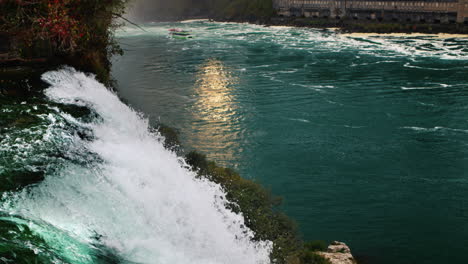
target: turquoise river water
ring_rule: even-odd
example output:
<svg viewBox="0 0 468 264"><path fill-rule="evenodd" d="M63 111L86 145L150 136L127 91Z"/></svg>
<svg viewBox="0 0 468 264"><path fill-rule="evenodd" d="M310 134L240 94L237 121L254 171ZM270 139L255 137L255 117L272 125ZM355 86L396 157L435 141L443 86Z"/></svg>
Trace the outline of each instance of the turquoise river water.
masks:
<svg viewBox="0 0 468 264"><path fill-rule="evenodd" d="M270 188L273 193L284 197L284 210L297 221L305 239L339 240L348 242L355 254L375 264L406 264L467 263L466 251L468 235L468 40L459 38L440 39L432 36L348 36L321 30L193 21L184 23L153 23L144 25L145 31L134 28L125 28L117 35L127 53L114 61L113 74L117 81L120 96L148 117L151 123L160 122L179 129L184 147L201 151L220 164L237 169L243 176L260 182ZM184 40L169 38L167 29L174 27L191 30L195 38Z"/></svg>

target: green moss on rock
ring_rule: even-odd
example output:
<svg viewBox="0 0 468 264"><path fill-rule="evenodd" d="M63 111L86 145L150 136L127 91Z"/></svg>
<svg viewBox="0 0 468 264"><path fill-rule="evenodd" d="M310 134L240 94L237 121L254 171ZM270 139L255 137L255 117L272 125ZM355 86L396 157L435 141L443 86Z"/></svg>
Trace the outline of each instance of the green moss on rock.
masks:
<svg viewBox="0 0 468 264"><path fill-rule="evenodd" d="M167 126L163 124L159 124L157 128L159 132L164 138L164 147L168 149L173 151L177 151L179 150L180 142L177 130L171 127Z"/></svg>
<svg viewBox="0 0 468 264"><path fill-rule="evenodd" d="M312 240L314 241L309 241L304 244L305 249L309 251L326 251L328 246L328 245L325 241L319 240Z"/></svg>

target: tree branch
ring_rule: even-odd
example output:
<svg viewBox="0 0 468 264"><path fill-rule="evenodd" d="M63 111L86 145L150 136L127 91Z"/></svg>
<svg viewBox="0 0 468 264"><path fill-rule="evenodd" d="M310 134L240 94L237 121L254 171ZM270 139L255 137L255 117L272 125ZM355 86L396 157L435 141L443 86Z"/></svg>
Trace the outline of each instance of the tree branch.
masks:
<svg viewBox="0 0 468 264"><path fill-rule="evenodd" d="M116 13L113 13L113 15L124 20L132 25L133 25L145 32L149 32L147 31L143 28L137 24L127 19L121 15Z"/></svg>

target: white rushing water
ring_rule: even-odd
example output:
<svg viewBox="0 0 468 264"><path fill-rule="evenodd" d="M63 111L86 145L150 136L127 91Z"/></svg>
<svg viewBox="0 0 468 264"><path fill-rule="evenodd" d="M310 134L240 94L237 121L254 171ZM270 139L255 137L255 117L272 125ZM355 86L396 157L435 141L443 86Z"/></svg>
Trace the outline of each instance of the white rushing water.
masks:
<svg viewBox="0 0 468 264"><path fill-rule="evenodd" d="M70 68L44 74L43 79L52 86L46 90L46 95L53 101L69 104L86 105L100 116L90 123L83 123L68 115L63 115L69 121L92 132L93 140L83 140L76 136L70 146L74 153L78 151L92 153L98 157L97 161L86 163L70 162L59 168L54 175L47 175L45 180L32 188L16 193L12 193L3 209L13 213L40 220L68 233L77 240L89 243L101 243L117 252L121 257L130 262L164 264L211 264L219 263L252 264L269 263L269 256L272 246L270 241L252 242L253 232L244 226L244 217L225 208L225 194L220 186L206 180L197 180L194 173L187 169L183 160L164 148L161 137L151 132L147 120L119 100L117 96L91 77Z"/></svg>
<svg viewBox="0 0 468 264"><path fill-rule="evenodd" d="M301 28L281 26L266 27L261 25L255 25L244 23L209 22L205 20L188 20L183 23L171 24L154 22L141 25L144 31L133 26L121 27L117 32L117 36L121 38L146 36L151 37L168 37L167 28L175 27L190 31L195 37L187 42L209 41L213 49L224 49L228 44L226 40L237 42L252 43L258 42L276 44L284 49L301 50L311 52L324 51L338 53L345 51L351 51L359 55L372 55L377 57L388 58L407 57L415 59L422 57L429 57L447 60L468 60L468 52L466 46L467 36L457 35L452 35L414 34L389 35L385 34L342 34L332 30L322 30L311 28Z"/></svg>

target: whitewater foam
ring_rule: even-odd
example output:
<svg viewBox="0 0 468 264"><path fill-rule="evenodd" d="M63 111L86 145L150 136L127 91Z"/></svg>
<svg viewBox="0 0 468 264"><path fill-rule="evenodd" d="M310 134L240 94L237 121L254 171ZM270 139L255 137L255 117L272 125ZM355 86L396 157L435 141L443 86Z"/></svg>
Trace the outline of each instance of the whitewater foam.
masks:
<svg viewBox="0 0 468 264"><path fill-rule="evenodd" d="M426 128L427 127L408 126L404 126L406 127L401 127L401 129L406 129L421 132L436 132L440 131L445 132L455 132L468 133L468 130L463 129L451 128L439 126L432 127Z"/></svg>
<svg viewBox="0 0 468 264"><path fill-rule="evenodd" d="M466 60L468 56L465 48L467 39L457 38L448 43L445 39L439 39L432 36L420 36L408 35L394 36L374 34L364 35L343 34L332 31L324 32L316 29L288 27L267 27L245 23L230 23L189 20L176 25L164 23L142 25L146 32L134 27L124 27L117 32L118 37L128 37L144 35L153 36L162 35L167 36L167 28L176 26L186 30L194 30L197 34L196 41L209 41L215 44L219 41L228 39L246 42L266 41L277 44L284 49L306 50L312 53L322 50L337 53L344 51L353 51L359 54L385 58L405 57L410 58L430 57L448 60Z"/></svg>
<svg viewBox="0 0 468 264"><path fill-rule="evenodd" d="M426 86L412 87L402 86L401 89L404 90L429 90L436 89L447 88L455 86L459 86L457 85L452 85L440 83L441 84L435 84L439 86Z"/></svg>
<svg viewBox="0 0 468 264"><path fill-rule="evenodd" d="M117 251L120 256L129 262L167 264L193 264L248 263L257 264L270 263L269 256L273 244L268 241L252 242L254 233L244 226L244 217L227 209L225 194L220 186L209 181L195 178L195 174L188 169L185 163L172 152L164 149L161 136L152 132L146 119L123 103L110 91L92 77L69 68L44 74L42 78L52 86L44 92L52 101L89 107L100 117L89 123L84 123L60 112L63 118L92 132L94 139L88 140L74 136L70 145L81 146L82 155L94 155L99 158L88 160L85 164L69 161L47 176L43 182L26 190L6 195L1 210L45 222L83 242L102 244Z"/></svg>

